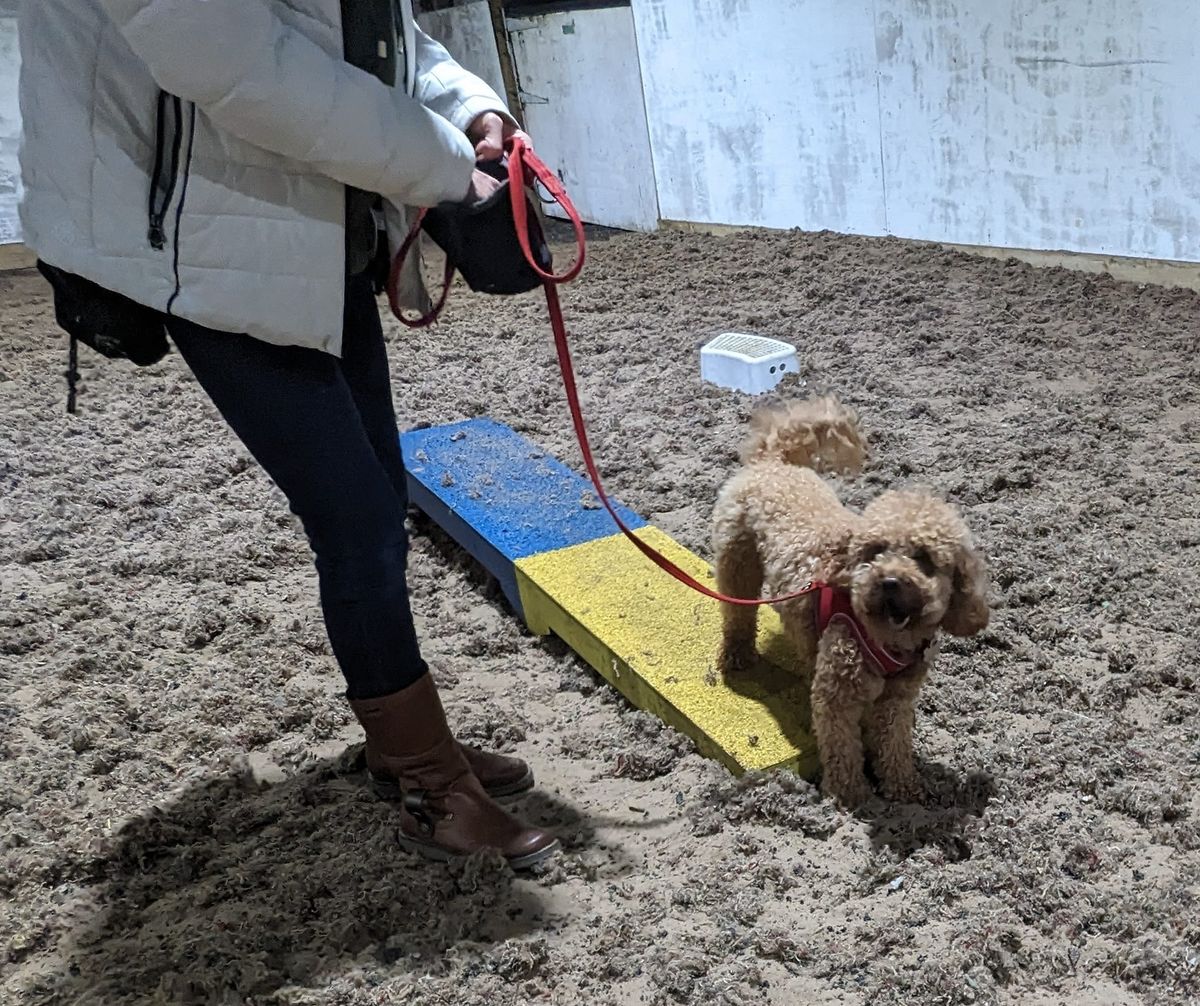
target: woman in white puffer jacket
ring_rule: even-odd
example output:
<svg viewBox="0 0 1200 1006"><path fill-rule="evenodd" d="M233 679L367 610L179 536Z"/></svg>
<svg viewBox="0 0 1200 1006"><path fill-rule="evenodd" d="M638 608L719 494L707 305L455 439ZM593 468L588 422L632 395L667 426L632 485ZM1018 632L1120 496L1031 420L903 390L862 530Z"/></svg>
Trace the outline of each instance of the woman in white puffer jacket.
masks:
<svg viewBox="0 0 1200 1006"><path fill-rule="evenodd" d="M406 488L381 325L369 270L385 217L394 237L406 208L485 196L497 184L475 167L477 157L496 158L516 126L497 95L415 26L409 0L35 0L21 12L24 240L46 265L160 313L166 332L222 415L287 496L313 546L327 630L354 710L366 733L368 770L379 793L398 802L401 843L436 859L496 848L518 869L540 863L557 848L553 836L522 824L494 801L533 785L525 763L461 745L454 739L416 641L406 588Z"/></svg>

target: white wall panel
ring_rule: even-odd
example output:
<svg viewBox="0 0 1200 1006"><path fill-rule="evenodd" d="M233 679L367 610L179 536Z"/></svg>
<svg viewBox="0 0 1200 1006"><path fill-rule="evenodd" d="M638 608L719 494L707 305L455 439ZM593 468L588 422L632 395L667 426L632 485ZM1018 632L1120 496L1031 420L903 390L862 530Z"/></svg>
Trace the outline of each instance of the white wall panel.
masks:
<svg viewBox="0 0 1200 1006"><path fill-rule="evenodd" d="M663 218L710 223L794 227L877 234L884 230L873 14L871 0L633 0L660 203Z"/></svg>
<svg viewBox="0 0 1200 1006"><path fill-rule="evenodd" d="M824 0L633 0L643 64L659 195L664 217L700 222L822 229L982 245L1200 261L1200 3L1185 0L875 0L867 3Z"/></svg>
<svg viewBox="0 0 1200 1006"><path fill-rule="evenodd" d="M18 157L21 128L21 120L18 101L19 58L17 24L15 17L4 16L0 18L0 244L16 243L21 241L21 229L18 217L18 207L20 196L20 175Z"/></svg>
<svg viewBox="0 0 1200 1006"><path fill-rule="evenodd" d="M509 21L510 36L524 105L526 122L539 155L563 180L582 217L588 222L631 230L655 229L659 220L654 168L652 163L634 26L630 8L621 6L542 15ZM558 215L557 209L547 206L547 214Z"/></svg>
<svg viewBox="0 0 1200 1006"><path fill-rule="evenodd" d="M444 45L454 59L461 65L486 81L501 97L505 97L505 89L487 0L473 0L465 4L420 15L417 20L425 32Z"/></svg>
<svg viewBox="0 0 1200 1006"><path fill-rule="evenodd" d="M1185 0L1007 0L984 5L955 1L879 0L877 21L888 231L897 235L972 244L1077 251L1180 260L1200 260L1200 78L1196 40L1200 30L1200 7Z"/></svg>

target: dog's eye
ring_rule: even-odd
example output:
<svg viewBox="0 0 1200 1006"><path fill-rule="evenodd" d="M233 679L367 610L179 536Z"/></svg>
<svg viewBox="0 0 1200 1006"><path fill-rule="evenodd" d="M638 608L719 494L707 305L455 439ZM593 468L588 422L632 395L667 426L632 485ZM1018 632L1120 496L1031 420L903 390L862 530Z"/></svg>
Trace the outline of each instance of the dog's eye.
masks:
<svg viewBox="0 0 1200 1006"><path fill-rule="evenodd" d="M882 544L875 544L864 547L861 551L860 556L860 561L865 564L873 561L883 555L887 550L886 546Z"/></svg>
<svg viewBox="0 0 1200 1006"><path fill-rule="evenodd" d="M938 567L931 555L927 550L921 549L914 557L917 564L921 571L927 576L933 577L937 572Z"/></svg>

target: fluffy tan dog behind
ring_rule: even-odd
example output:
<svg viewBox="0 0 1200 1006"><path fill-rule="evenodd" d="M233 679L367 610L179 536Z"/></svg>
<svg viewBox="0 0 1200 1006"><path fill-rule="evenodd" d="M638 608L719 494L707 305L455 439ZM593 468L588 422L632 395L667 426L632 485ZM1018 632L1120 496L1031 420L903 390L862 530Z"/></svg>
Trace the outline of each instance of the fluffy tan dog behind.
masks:
<svg viewBox="0 0 1200 1006"><path fill-rule="evenodd" d="M742 455L743 467L723 486L714 510L714 540L718 589L734 597L785 596L816 580L833 589L778 604L777 611L799 654L800 672L810 680L813 727L821 759L823 791L848 807L858 806L872 795L864 767L868 757L886 799L919 802L923 791L913 758L914 702L936 656L934 640L939 629L961 637L978 633L988 624L984 565L961 518L952 506L923 492L885 491L860 514L846 508L818 472L861 471L867 445L854 413L832 395L794 403L755 414ZM724 635L718 666L726 678L750 673L755 661L757 607L723 605Z"/></svg>

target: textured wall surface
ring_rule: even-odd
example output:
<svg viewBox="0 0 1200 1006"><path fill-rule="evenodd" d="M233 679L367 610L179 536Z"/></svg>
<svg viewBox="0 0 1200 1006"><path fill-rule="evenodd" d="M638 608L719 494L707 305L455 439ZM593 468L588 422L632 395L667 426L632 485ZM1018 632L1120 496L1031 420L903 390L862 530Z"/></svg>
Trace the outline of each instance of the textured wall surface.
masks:
<svg viewBox="0 0 1200 1006"><path fill-rule="evenodd" d="M486 81L499 95L504 96L505 90L500 63L498 58L487 0L471 0L465 4L420 15L417 20L425 31L444 45L457 62Z"/></svg>
<svg viewBox="0 0 1200 1006"><path fill-rule="evenodd" d="M628 7L569 11L509 20L510 36L528 126L540 156L560 175L583 218L589 222L631 230L653 230L660 219L634 24ZM557 209L549 206L546 211L555 216Z"/></svg>
<svg viewBox="0 0 1200 1006"><path fill-rule="evenodd" d="M1200 261L1200 64L1196 57L1200 8L1186 0L995 0L986 4L954 0L816 0L787 4L763 0L633 0L662 217L706 223L795 227L987 245Z"/></svg>
<svg viewBox="0 0 1200 1006"><path fill-rule="evenodd" d="M17 97L19 68L18 38L14 4L10 2L7 9L0 4L0 244L20 242L21 232L18 217L18 204L20 195L18 153L21 123Z"/></svg>
<svg viewBox="0 0 1200 1006"><path fill-rule="evenodd" d="M614 157L608 130L587 125L577 107L582 96L620 117L643 115L621 73L576 87L558 114L561 137L547 135L542 143L561 146L560 167L579 172L572 190L609 222L641 227L656 201L663 219L892 235L960 244L1084 252L1200 263L1200 65L1200 6L1181 0L996 0L988 5L955 0L632 0L653 163L653 193L644 193L646 171L626 165L627 191L601 192L604 176L587 177L586 166ZM15 0L0 0L0 242L18 240L16 149L20 130ZM474 0L421 18L458 59L504 93L486 2ZM627 43L599 47L586 31L556 48L570 58L558 64L543 44L517 53L522 80L550 84L558 73L560 100L587 64L622 66L634 55ZM549 121L554 109L530 105L535 117ZM598 12L579 12L573 20L578 29Z"/></svg>

